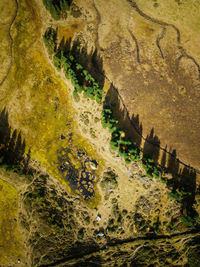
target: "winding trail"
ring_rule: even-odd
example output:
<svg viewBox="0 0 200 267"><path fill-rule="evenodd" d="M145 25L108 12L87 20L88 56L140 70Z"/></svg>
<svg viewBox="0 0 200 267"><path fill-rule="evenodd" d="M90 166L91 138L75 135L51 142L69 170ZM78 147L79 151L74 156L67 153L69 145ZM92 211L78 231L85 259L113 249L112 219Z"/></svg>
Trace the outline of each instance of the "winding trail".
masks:
<svg viewBox="0 0 200 267"><path fill-rule="evenodd" d="M196 66L198 70L199 75L198 79L200 80L200 66L196 60L192 56L188 55L188 54L185 50L181 44L181 36L180 31L175 25L168 23L162 21L151 17L146 14L139 8L135 2L136 1L131 0L127 0L131 6L131 7L135 9L137 13L145 19L151 22L165 27L169 27L173 28L176 32L177 36L177 39L178 47L182 55L181 59L182 58L184 57L190 59ZM159 43L162 38L164 38L163 34L164 34L165 36L165 31L160 37L160 38L158 37L156 42L159 49L161 53L161 56L163 56L161 48Z"/></svg>
<svg viewBox="0 0 200 267"><path fill-rule="evenodd" d="M135 43L136 49L136 58L139 65L140 63L140 50L139 45L137 39L134 34L129 30L131 29L128 29L129 33L131 37Z"/></svg>
<svg viewBox="0 0 200 267"><path fill-rule="evenodd" d="M140 15L147 20L156 24L158 24L162 26L166 26L171 27L176 31L177 35L177 42L180 43L181 43L181 35L179 30L175 25L167 23L151 17L144 13L143 12L137 5L133 0L126 0L130 3L131 7L133 7L139 15Z"/></svg>
<svg viewBox="0 0 200 267"><path fill-rule="evenodd" d="M86 253L81 253L81 250L79 254L75 256L71 256L67 257L64 258L48 264L41 265L38 267L58 266L58 264L65 264L70 261L73 260L78 260L86 256L91 256L95 253L101 252L107 250L107 249L112 247L116 247L120 245L126 244L133 243L137 241L146 241L167 240L183 236L198 234L200 233L200 229L199 228L188 231L183 232L179 233L175 233L170 235L154 235L150 236L150 235L133 238L122 239L122 240L117 239L111 240L101 247L93 248L90 252Z"/></svg>
<svg viewBox="0 0 200 267"><path fill-rule="evenodd" d="M159 35L158 36L156 40L156 44L160 52L162 58L164 59L164 55L160 44L160 41L165 37L166 33L166 29L165 26L162 30L161 34Z"/></svg>
<svg viewBox="0 0 200 267"><path fill-rule="evenodd" d="M97 15L97 28L96 32L95 45L98 51L99 50L100 52L101 48L99 42L99 33L98 35L99 26L101 23L101 16L96 6L95 1L96 0L93 0L93 5Z"/></svg>
<svg viewBox="0 0 200 267"><path fill-rule="evenodd" d="M9 74L13 64L13 39L11 34L11 30L15 20L17 16L19 7L18 2L17 0L14 0L16 7L15 13L13 17L9 26L8 33L8 34L10 41L10 63L8 67L8 69L5 76L4 77L0 83L0 86L2 86L6 80Z"/></svg>

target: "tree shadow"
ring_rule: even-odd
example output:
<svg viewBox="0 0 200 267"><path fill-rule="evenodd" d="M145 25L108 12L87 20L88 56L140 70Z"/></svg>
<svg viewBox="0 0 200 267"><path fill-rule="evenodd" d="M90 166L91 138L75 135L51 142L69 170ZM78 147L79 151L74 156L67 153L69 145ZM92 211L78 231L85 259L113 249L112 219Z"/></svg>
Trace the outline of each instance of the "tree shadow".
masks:
<svg viewBox="0 0 200 267"><path fill-rule="evenodd" d="M160 164L163 169L165 169L165 168L167 161L167 145L166 145L164 150L162 151L162 155L161 159Z"/></svg>
<svg viewBox="0 0 200 267"><path fill-rule="evenodd" d="M144 156L148 156L152 158L156 164L158 164L158 160L160 155L160 141L157 135L154 135L154 128L152 128L150 134L146 136L145 143L144 142L143 152Z"/></svg>
<svg viewBox="0 0 200 267"><path fill-rule="evenodd" d="M63 51L65 56L68 57L71 55L75 58L77 62L83 66L98 82L101 88L103 88L104 84L105 78L103 67L103 61L101 55L99 54L97 49L93 49L88 52L89 49L87 45L82 45L79 39L72 40L72 38L70 38L65 41L64 36L58 46L57 55L60 55L62 50Z"/></svg>
<svg viewBox="0 0 200 267"><path fill-rule="evenodd" d="M181 210L183 215L192 217L196 216L196 212L193 207L194 203L195 203L196 185L196 172L192 167L181 164L177 156L176 150L172 150L172 151L168 156L168 162L166 170L170 173L172 174L172 179L168 181L168 186L172 191L173 193L179 191L177 192L181 192L181 198L182 196L181 203Z"/></svg>
<svg viewBox="0 0 200 267"><path fill-rule="evenodd" d="M24 157L26 145L25 140L22 140L21 131L17 133L17 130L12 131L8 120L8 112L5 107L1 112L0 115L0 151L1 163L9 165L10 167L14 166L18 166L24 161Z"/></svg>
<svg viewBox="0 0 200 267"><path fill-rule="evenodd" d="M142 135L142 129L143 131L142 123L140 123L139 119L139 115L132 115L132 118L130 118L128 113L126 109L121 103L117 89L111 84L110 88L107 92L104 103L104 106L110 106L113 112L114 117L119 121L118 124L119 127L124 130L126 137L127 138L131 140L137 147L141 147Z"/></svg>
<svg viewBox="0 0 200 267"><path fill-rule="evenodd" d="M196 215L196 211L194 210L193 205L195 202L196 184L196 171L193 169L186 167L185 167L179 171L180 180L179 187L183 189L183 191L191 193L190 194L185 196L182 202L182 210L183 214L188 215L191 217L193 217Z"/></svg>

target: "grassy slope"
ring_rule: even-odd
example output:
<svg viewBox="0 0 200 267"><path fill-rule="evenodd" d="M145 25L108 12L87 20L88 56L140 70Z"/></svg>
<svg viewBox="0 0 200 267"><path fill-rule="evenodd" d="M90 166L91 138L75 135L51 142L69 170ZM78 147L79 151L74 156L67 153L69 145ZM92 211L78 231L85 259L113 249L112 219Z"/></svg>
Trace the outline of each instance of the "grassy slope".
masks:
<svg viewBox="0 0 200 267"><path fill-rule="evenodd" d="M11 0L7 1L3 0L1 1L0 2L0 36L3 36L0 43L0 60L1 64L0 75L0 82L1 82L6 74L8 67L10 63L10 57L8 56L10 52L10 42L8 33L9 25L14 15L15 9L15 5L14 1Z"/></svg>
<svg viewBox="0 0 200 267"><path fill-rule="evenodd" d="M16 220L18 215L18 191L12 186L8 183L0 179L0 264L7 264L13 261L17 263L17 258L20 258L20 254L22 253L22 246L20 234L18 229Z"/></svg>
<svg viewBox="0 0 200 267"><path fill-rule="evenodd" d="M30 4L28 6L26 1L20 1L19 6L19 12L12 30L14 41L14 65L0 100L0 107L7 106L9 114L10 123L14 128L21 129L23 137L26 139L27 151L30 146L32 157L37 159L52 175L56 177L62 182L66 184L63 180L57 169L57 150L61 147L68 147L69 133L73 133L72 142L70 145L70 149L82 148L86 150L90 156L97 155L96 160L100 160L93 147L86 142L79 134L75 123L73 119L75 113L70 102L70 98L68 94L66 86L55 74L44 55L43 44L40 38L41 34L40 29L41 25L39 16ZM61 133L67 136L65 140L60 140Z"/></svg>

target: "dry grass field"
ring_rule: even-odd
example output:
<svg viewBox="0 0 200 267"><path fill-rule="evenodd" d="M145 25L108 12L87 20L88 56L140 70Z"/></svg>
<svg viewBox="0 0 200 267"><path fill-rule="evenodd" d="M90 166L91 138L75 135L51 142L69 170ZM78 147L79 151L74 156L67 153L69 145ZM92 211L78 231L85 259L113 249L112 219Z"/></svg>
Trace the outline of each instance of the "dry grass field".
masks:
<svg viewBox="0 0 200 267"><path fill-rule="evenodd" d="M200 188L199 181L200 159L199 155L200 145L200 110L199 23L200 5L197 0L190 1L182 0L173 1L111 0L74 0L65 18L55 21L44 7L42 0L0 0L0 57L2 65L0 72L0 112L6 107L10 128L19 130L26 143L26 154L30 150L32 174L20 175L1 168L0 179L0 266L87 266L140 266L199 266L199 218L197 225L181 220L189 211L199 215ZM70 80L66 78L64 72L56 70L44 44L42 36L48 27L57 28L58 38L57 42L78 41L82 52L80 56L81 63L102 82L103 92L103 100L109 99L113 106L115 115L128 136L145 152L151 154L155 162L168 168L168 173L161 169L159 179L147 177L141 161L128 164L110 147L111 133L102 127L101 120L103 105L81 96L76 101L72 96L74 88ZM173 185L178 188L184 186L190 189L187 203L173 198ZM87 199L83 192L93 192ZM194 168L192 172L186 165Z"/></svg>

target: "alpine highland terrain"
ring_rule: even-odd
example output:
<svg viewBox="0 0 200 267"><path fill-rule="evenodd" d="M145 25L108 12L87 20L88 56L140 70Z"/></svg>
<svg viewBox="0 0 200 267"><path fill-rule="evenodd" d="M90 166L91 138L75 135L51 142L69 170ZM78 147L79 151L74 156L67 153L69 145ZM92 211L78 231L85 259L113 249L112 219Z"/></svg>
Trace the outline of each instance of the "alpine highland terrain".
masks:
<svg viewBox="0 0 200 267"><path fill-rule="evenodd" d="M200 4L199 0L58 0L0 0L0 7L0 148L0 267L83 266L175 266L196 267L200 266L200 73Z"/></svg>

